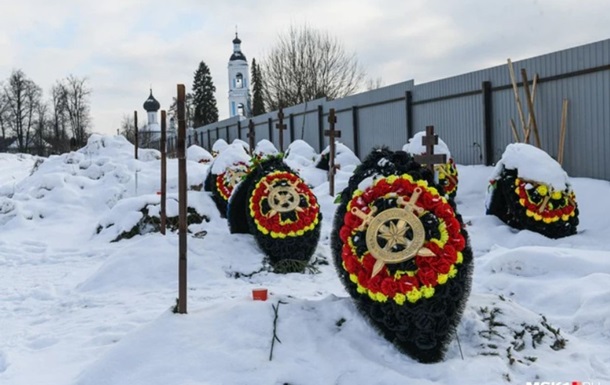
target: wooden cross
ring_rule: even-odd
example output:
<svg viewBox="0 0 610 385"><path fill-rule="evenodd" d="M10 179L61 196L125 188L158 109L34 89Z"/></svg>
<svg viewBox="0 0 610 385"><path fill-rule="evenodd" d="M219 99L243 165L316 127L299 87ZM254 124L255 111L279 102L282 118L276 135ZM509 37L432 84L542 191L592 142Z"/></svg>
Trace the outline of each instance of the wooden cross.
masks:
<svg viewBox="0 0 610 385"><path fill-rule="evenodd" d="M335 113L335 109L331 108L329 111L328 121L329 123L330 129L324 131L324 135L329 137L330 152L329 155L329 194L334 197L334 178L337 167L335 165L335 138L341 137L341 130L335 130L335 124L337 120Z"/></svg>
<svg viewBox="0 0 610 385"><path fill-rule="evenodd" d="M447 162L447 158L446 154L434 154L434 147L438 142L438 135L434 134L434 126L426 126L426 135L422 139L422 143L426 148L426 153L419 155L414 155L414 160L421 164L426 164L426 168L428 168L434 174L434 164L443 164Z"/></svg>
<svg viewBox="0 0 610 385"><path fill-rule="evenodd" d="M248 128L248 132L247 136L249 140L249 146L250 154L252 155L254 154L255 146L255 136L256 138L255 129L255 125L252 119L249 120Z"/></svg>
<svg viewBox="0 0 610 385"><path fill-rule="evenodd" d="M278 112L278 123L276 124L276 128L279 129L279 138L280 152L283 152L283 130L287 129L285 124L283 124L284 113L281 107Z"/></svg>

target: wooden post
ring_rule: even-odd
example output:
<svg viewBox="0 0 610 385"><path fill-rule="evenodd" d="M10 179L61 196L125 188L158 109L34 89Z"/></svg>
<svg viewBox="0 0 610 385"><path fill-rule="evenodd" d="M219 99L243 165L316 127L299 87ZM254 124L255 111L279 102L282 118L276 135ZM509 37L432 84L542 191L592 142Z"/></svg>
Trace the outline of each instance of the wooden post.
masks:
<svg viewBox="0 0 610 385"><path fill-rule="evenodd" d="M135 140L134 138L135 144L134 148L135 154L135 159L138 159L138 128L137 115L137 111L134 111L134 130Z"/></svg>
<svg viewBox="0 0 610 385"><path fill-rule="evenodd" d="M541 149L541 142L538 130L537 123L535 116L535 112L533 104L532 95L531 97L528 81L527 74L525 69L521 69L521 73L523 81L524 90L526 95L527 104L531 119L532 127L537 147Z"/></svg>
<svg viewBox="0 0 610 385"><path fill-rule="evenodd" d="M434 176L434 164L442 164L447 163L446 154L434 154L434 147L438 142L438 135L434 134L434 126L426 126L426 135L422 137L422 143L426 148L426 152L421 155L414 155L414 160L421 164L425 164L427 169L431 171Z"/></svg>
<svg viewBox="0 0 610 385"><path fill-rule="evenodd" d="M248 125L248 132L247 136L249 145L250 153L252 155L254 154L255 146L255 135L256 137L255 131L255 127L254 123L252 119L250 119Z"/></svg>
<svg viewBox="0 0 610 385"><path fill-rule="evenodd" d="M278 112L278 122L275 127L279 130L279 142L280 152L283 152L283 132L286 128L286 126L283 122L284 115L283 110L281 107Z"/></svg>
<svg viewBox="0 0 610 385"><path fill-rule="evenodd" d="M520 99L515 77L514 70L511 60L507 59L509 70L510 77L513 89L514 96L517 107L520 120L523 133L526 129L525 125L525 121L523 112Z"/></svg>
<svg viewBox="0 0 610 385"><path fill-rule="evenodd" d="M529 138L531 131L532 126L531 115L529 115L528 118L526 130L524 134L524 143L529 143ZM533 81L532 89L531 94L531 98L532 104L534 103L536 94L537 84L539 78L538 74L536 74Z"/></svg>
<svg viewBox="0 0 610 385"><path fill-rule="evenodd" d="M177 308L178 313L183 314L187 314L187 181L186 158L185 140L186 132L185 109L185 102L186 96L184 84L177 84L177 104L178 126L178 138L177 149L178 155L179 177L178 183L179 191L179 292Z"/></svg>
<svg viewBox="0 0 610 385"><path fill-rule="evenodd" d="M160 207L160 224L161 228L160 230L163 235L167 234L166 233L166 203L167 167L166 137L166 111L161 109L161 138L160 142L161 158L161 176Z"/></svg>
<svg viewBox="0 0 610 385"><path fill-rule="evenodd" d="M562 115L560 131L560 136L558 148L557 160L560 165L563 165L565 143L566 129L567 125L568 103L568 99L564 99L562 107Z"/></svg>
<svg viewBox="0 0 610 385"><path fill-rule="evenodd" d="M336 170L335 161L335 137L341 137L341 131L335 130L335 124L337 120L335 113L335 109L331 108L329 111L328 121L329 123L329 130L324 130L324 136L328 136L329 138L330 153L329 154L329 194L333 197L335 194L334 189L335 174Z"/></svg>

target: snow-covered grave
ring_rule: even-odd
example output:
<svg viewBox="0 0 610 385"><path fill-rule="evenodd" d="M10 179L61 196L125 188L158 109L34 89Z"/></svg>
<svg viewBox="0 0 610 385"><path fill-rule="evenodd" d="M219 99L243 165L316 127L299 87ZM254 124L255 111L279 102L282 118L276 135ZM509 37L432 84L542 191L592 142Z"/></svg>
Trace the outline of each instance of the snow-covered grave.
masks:
<svg viewBox="0 0 610 385"><path fill-rule="evenodd" d="M518 231L485 214L484 200L492 167L460 165L460 186L455 202L467 228L474 256L473 288L457 331L460 344L453 340L442 363L423 365L400 353L361 317L339 280L330 254L331 223L335 209L324 178L305 178L314 188L323 216L321 235L314 257L323 262L309 274L274 274L265 269L264 257L249 234L230 234L225 220L221 218L208 192L191 190L188 201L202 209L210 220L199 225L208 235L188 238L188 315L175 315L171 311L177 296L178 234L152 232L115 242L97 231L99 224L110 217L117 223L137 213L135 206L117 210L130 199L156 202L161 164L156 151L140 152L140 160L133 160L133 147L120 137L93 136L84 149L46 159L0 153L0 384L15 385L50 384L84 385L183 384L523 384L536 381L593 381L607 384L610 380L610 245L606 240L610 231L610 182L585 178L568 178L579 200L580 222L577 234L556 240L526 230ZM209 166L188 159L188 186L201 184ZM177 159L168 159L168 197L177 192ZM269 291L268 301L252 301L252 289L264 287ZM275 315L272 305L278 306L276 332L279 339L269 360ZM347 185L348 171L337 173L337 190ZM302 164L301 173L316 176L321 171Z"/></svg>

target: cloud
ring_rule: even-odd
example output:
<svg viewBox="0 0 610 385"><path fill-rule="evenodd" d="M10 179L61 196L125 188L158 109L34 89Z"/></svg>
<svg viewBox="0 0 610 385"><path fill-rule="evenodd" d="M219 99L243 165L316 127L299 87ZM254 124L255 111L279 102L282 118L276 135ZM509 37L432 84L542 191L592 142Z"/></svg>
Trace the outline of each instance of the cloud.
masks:
<svg viewBox="0 0 610 385"><path fill-rule="evenodd" d="M579 1L575 0L514 0L509 2L418 0L388 3L369 0L311 0L307 2L271 0L260 2L237 0L230 2L191 0L162 1L158 0L109 0L101 2L22 0L4 4L0 19L0 81L8 78L12 69L20 68L49 94L50 85L71 74L87 78L92 91L91 110L96 132L114 133L124 115L139 110L144 117L142 106L151 85L163 108L167 108L176 92L176 84L183 83L190 89L194 71L202 59L209 66L217 91L216 95L221 119L228 116L228 83L227 66L236 24L242 41L242 49L248 59L261 60L274 44L279 33L285 32L291 24L307 24L337 37L348 51L354 51L371 79L382 78L385 85L412 79L420 83L505 63L508 57L517 60L607 38L610 34L610 24L606 20L610 5L604 0Z"/></svg>

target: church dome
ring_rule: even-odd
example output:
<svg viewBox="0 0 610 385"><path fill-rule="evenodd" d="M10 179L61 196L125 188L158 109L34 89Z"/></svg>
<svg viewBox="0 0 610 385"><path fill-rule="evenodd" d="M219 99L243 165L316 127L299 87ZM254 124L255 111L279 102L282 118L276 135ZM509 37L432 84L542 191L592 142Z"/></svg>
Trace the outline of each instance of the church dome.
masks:
<svg viewBox="0 0 610 385"><path fill-rule="evenodd" d="M234 51L230 58L230 61L235 61L240 60L247 61L246 57L245 56L241 51L240 45L241 41L236 33L235 37L232 42L234 46Z"/></svg>
<svg viewBox="0 0 610 385"><path fill-rule="evenodd" d="M160 103L155 99L152 93L152 89L151 88L150 94L147 100L144 102L143 107L147 112L154 112L158 111L160 107Z"/></svg>

